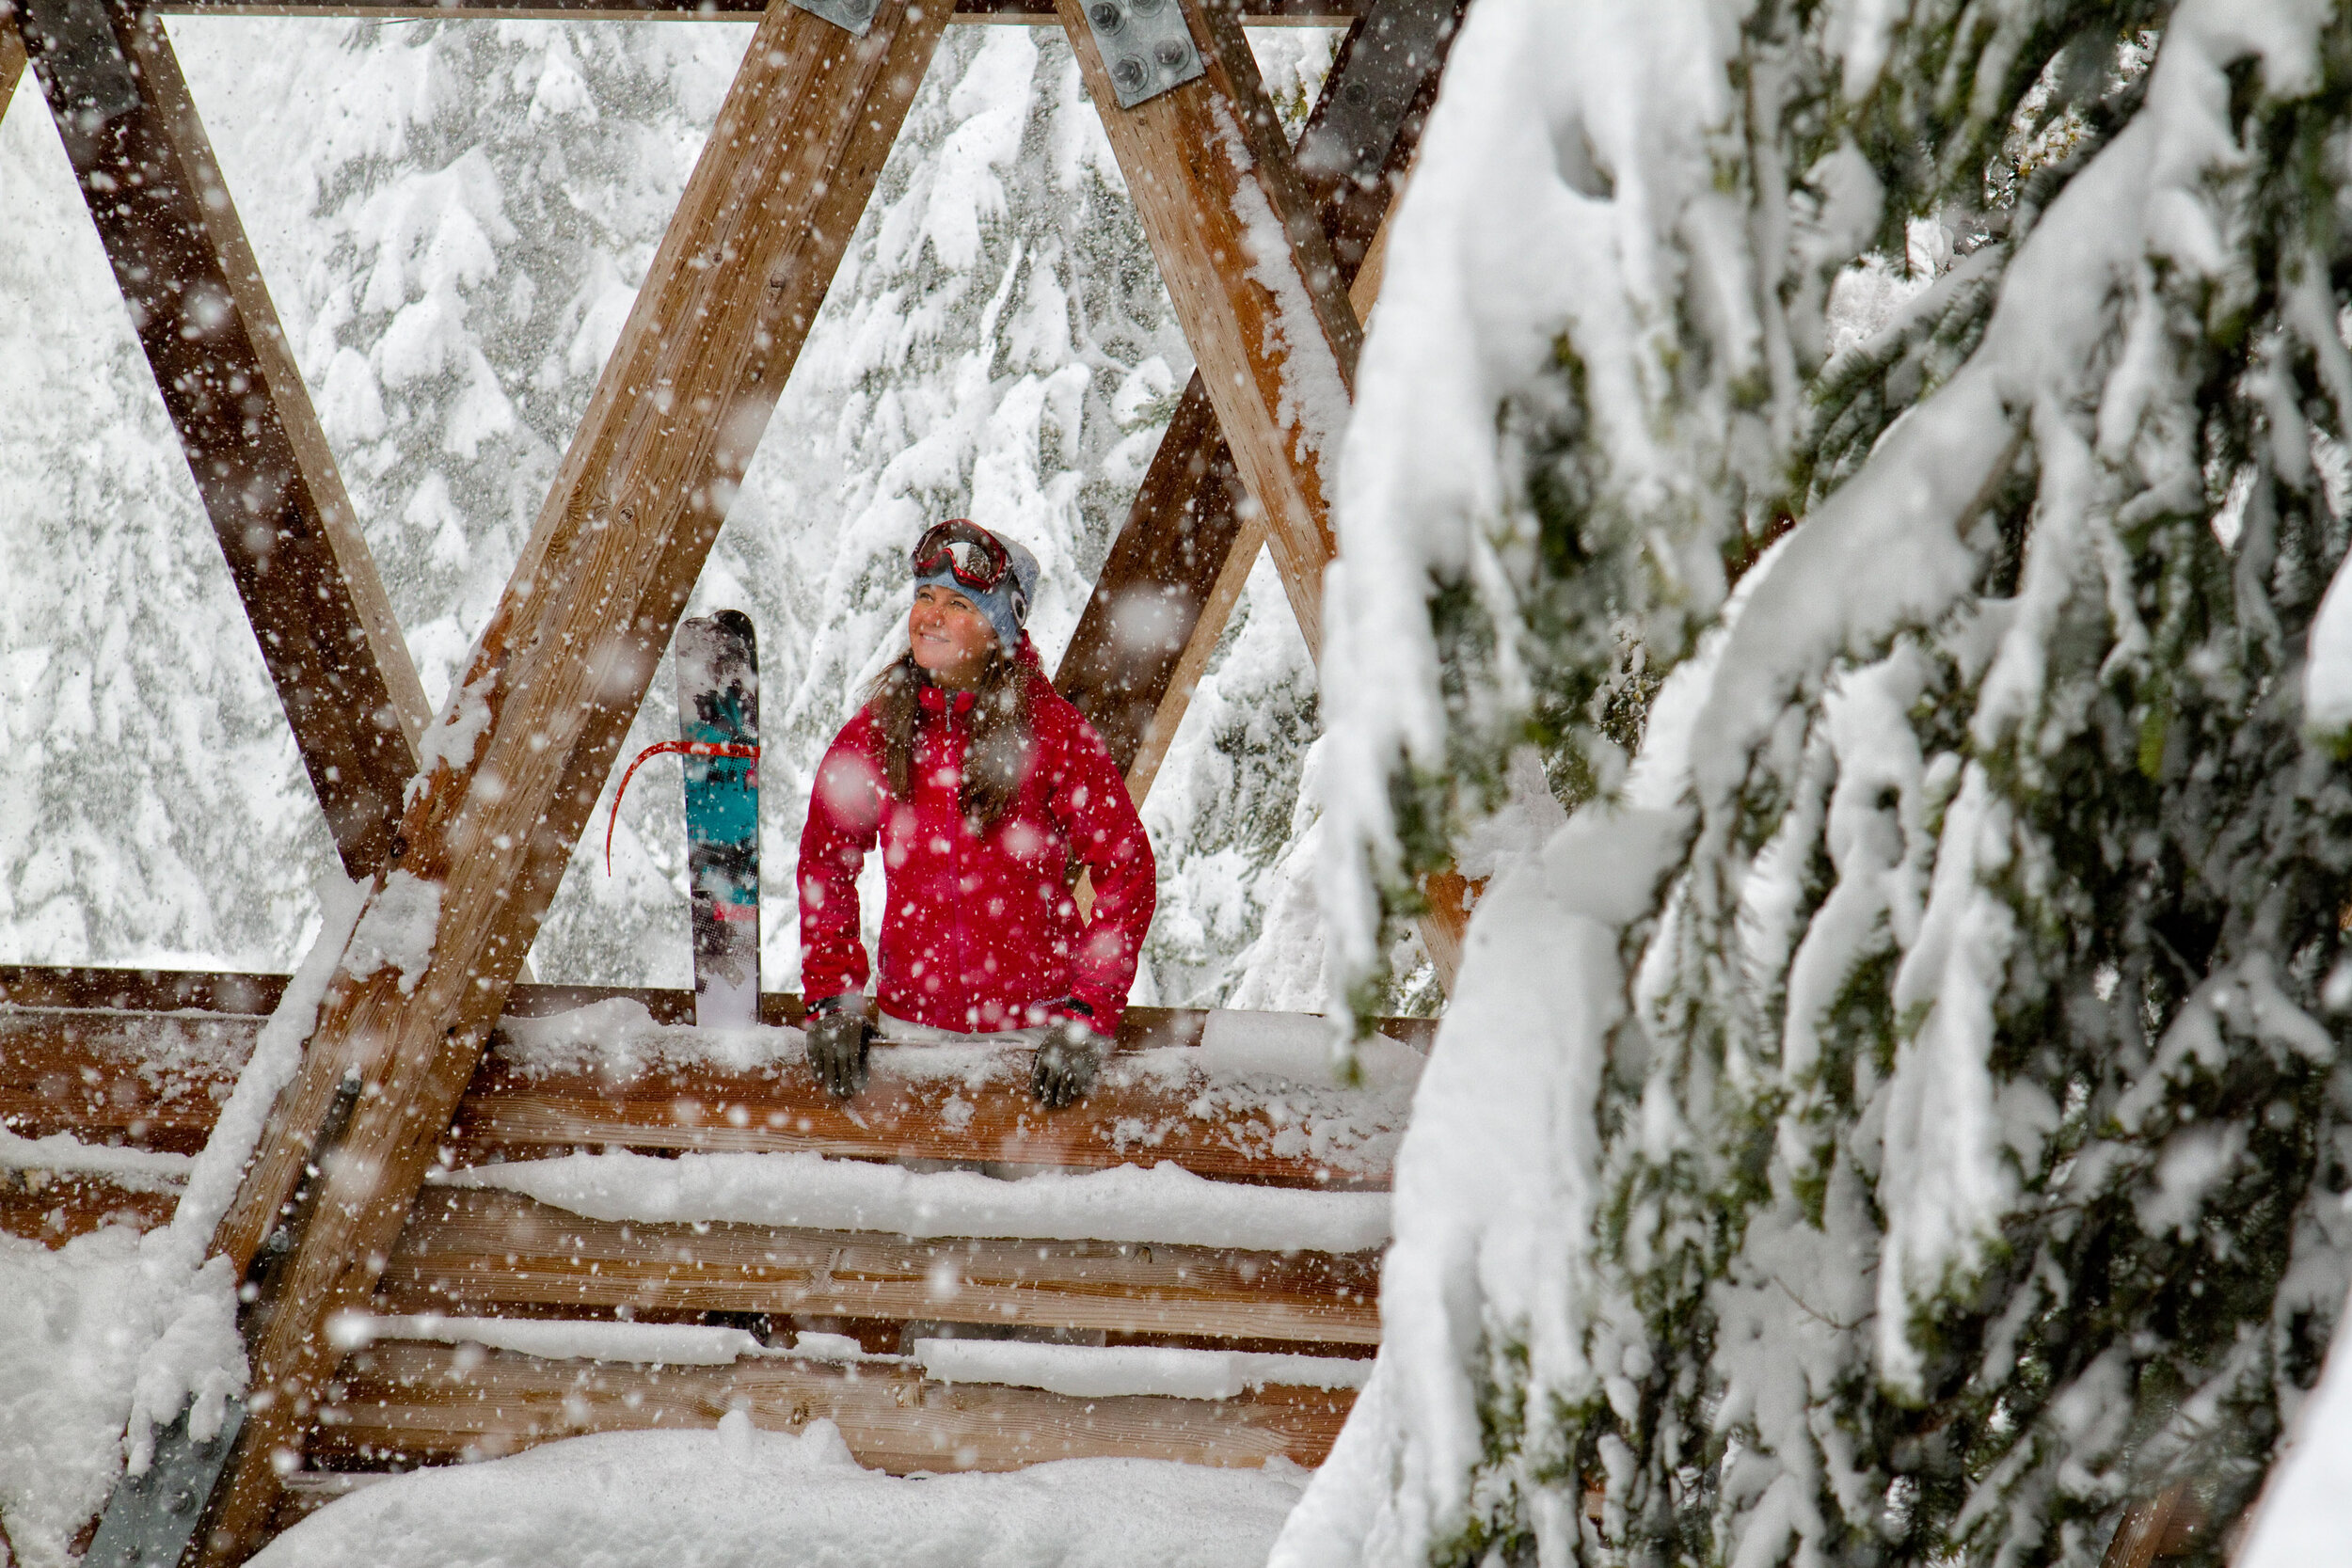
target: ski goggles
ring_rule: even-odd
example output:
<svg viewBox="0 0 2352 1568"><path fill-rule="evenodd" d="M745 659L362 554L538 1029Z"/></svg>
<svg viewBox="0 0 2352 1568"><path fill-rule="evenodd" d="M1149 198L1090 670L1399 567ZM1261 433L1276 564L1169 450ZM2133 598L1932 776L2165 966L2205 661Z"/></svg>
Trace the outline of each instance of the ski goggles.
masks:
<svg viewBox="0 0 2352 1568"><path fill-rule="evenodd" d="M1010 558L1001 542L992 534L965 519L952 519L933 526L922 537L912 555L913 569L917 578L946 572L958 583L977 593L992 593L1010 572Z"/></svg>

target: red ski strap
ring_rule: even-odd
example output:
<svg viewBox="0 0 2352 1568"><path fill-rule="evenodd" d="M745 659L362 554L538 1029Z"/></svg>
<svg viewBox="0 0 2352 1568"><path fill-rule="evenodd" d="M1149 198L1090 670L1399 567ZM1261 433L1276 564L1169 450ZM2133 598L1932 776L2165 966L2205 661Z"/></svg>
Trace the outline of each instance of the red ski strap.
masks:
<svg viewBox="0 0 2352 1568"><path fill-rule="evenodd" d="M625 772L609 815L605 856L608 875L612 874L611 847L619 806L634 772L646 760L659 754L676 753L692 756L746 758L755 761L760 757L760 748L755 744L670 740L649 746L638 754Z"/></svg>

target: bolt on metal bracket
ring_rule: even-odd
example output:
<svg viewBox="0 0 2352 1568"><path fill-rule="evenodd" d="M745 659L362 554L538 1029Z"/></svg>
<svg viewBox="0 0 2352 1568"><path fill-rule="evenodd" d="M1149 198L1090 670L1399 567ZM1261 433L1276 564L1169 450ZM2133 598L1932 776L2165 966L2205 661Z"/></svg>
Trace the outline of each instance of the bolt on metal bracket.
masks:
<svg viewBox="0 0 2352 1568"><path fill-rule="evenodd" d="M856 36L864 36L869 29L878 12L880 0L790 0L793 5Z"/></svg>
<svg viewBox="0 0 2352 1568"><path fill-rule="evenodd" d="M1204 74L1205 67L1178 0L1085 0L1084 9L1088 24L1107 71L1120 106L1128 109Z"/></svg>

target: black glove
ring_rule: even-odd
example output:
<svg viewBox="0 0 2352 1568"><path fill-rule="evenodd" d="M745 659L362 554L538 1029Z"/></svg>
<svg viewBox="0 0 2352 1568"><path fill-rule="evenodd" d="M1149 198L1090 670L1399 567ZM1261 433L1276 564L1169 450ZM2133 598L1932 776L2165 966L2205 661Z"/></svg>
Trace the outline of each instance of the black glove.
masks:
<svg viewBox="0 0 2352 1568"><path fill-rule="evenodd" d="M820 1004L820 1010L805 1021L809 1064L818 1080L838 1098L847 1099L856 1094L866 1083L868 1052L874 1029L862 1011L850 1006L837 1006L827 1007Z"/></svg>
<svg viewBox="0 0 2352 1568"><path fill-rule="evenodd" d="M1064 1106L1086 1095L1093 1085L1112 1042L1074 1018L1054 1020L1035 1053L1030 1088L1036 1100L1048 1108Z"/></svg>

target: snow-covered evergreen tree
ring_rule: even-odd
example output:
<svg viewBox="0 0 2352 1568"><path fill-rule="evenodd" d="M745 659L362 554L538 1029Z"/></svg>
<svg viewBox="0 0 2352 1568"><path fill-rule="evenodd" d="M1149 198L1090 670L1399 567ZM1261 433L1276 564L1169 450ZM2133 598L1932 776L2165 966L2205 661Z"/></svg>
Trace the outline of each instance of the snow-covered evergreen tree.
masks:
<svg viewBox="0 0 2352 1568"><path fill-rule="evenodd" d="M1710 3L1568 6L1483 0L1464 28L1403 215L1345 454L1328 673L1329 906L1350 983L1373 972L1381 906L1519 776L1529 746L1581 809L1488 890L1400 1161L1380 1370L1277 1553L1279 1562L2096 1563L2126 1500L2185 1481L2222 1522L2244 1504L2319 1362L2345 1293L2352 1157L2352 976L2341 932L2352 830L2337 710L2305 708L2312 619L2345 548L2352 24L2341 8L2247 0L2135 6L1957 0L1883 7Z"/></svg>
<svg viewBox="0 0 2352 1568"><path fill-rule="evenodd" d="M0 127L0 959L25 962L137 962L258 968L282 967L314 913L313 879L337 868L331 844L210 524L36 82L27 74Z"/></svg>

